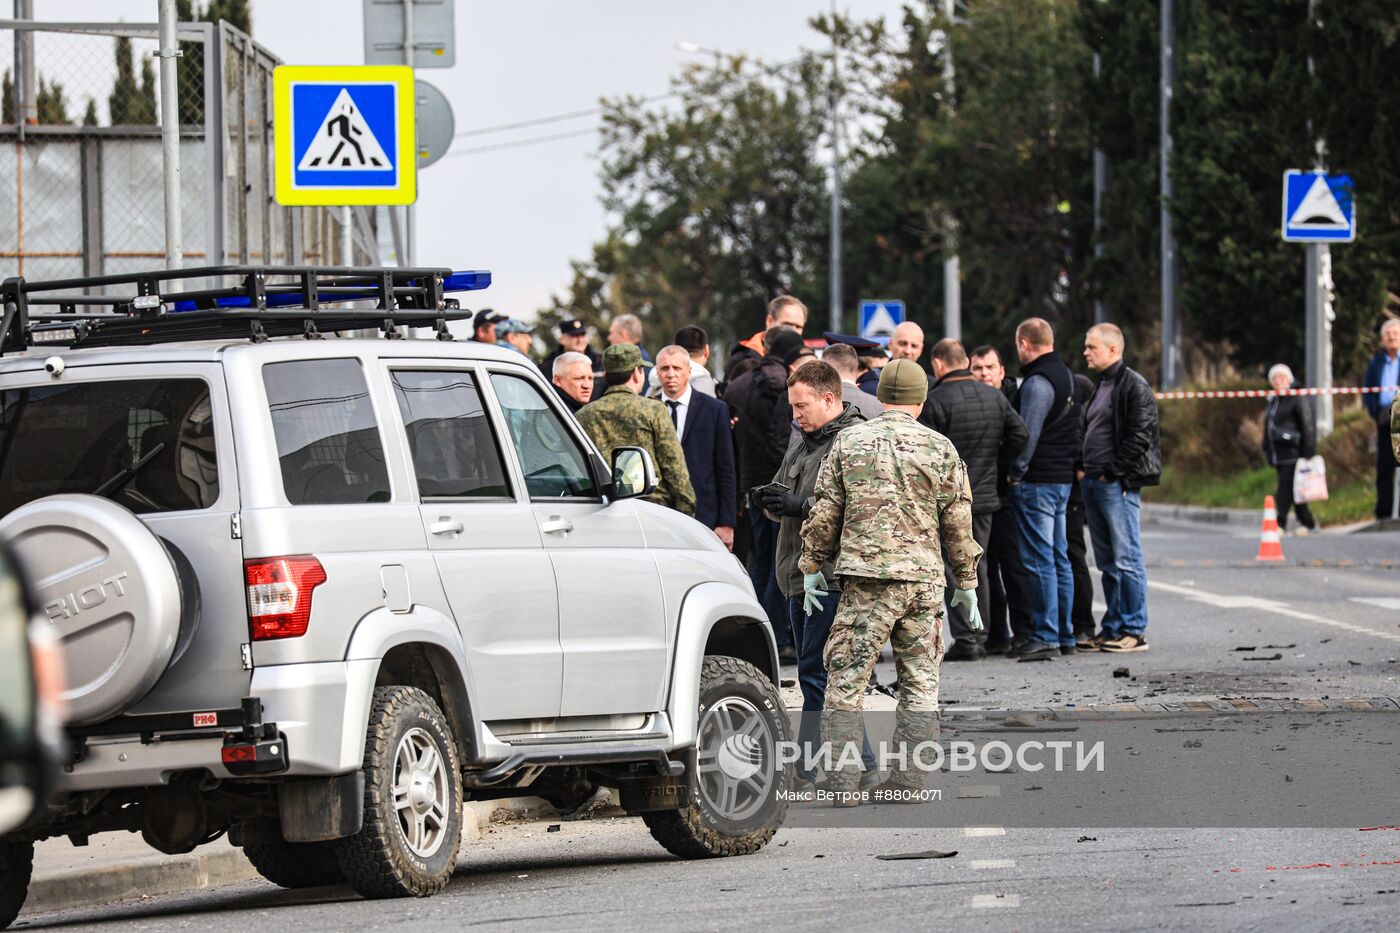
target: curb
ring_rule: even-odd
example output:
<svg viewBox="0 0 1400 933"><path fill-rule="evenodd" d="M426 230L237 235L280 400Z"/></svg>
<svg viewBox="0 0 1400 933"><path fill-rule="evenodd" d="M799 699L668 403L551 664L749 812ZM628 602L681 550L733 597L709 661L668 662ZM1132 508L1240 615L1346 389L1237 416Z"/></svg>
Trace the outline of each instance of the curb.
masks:
<svg viewBox="0 0 1400 933"><path fill-rule="evenodd" d="M36 913L100 905L115 901L191 891L258 878L257 872L239 849L230 848L217 852L143 858L121 866L107 866L68 872L58 872L35 878L31 883L21 917Z"/></svg>
<svg viewBox="0 0 1400 933"><path fill-rule="evenodd" d="M1141 510L1143 519L1148 522L1185 522L1257 529L1260 521L1261 510L1224 508L1153 503L1142 503Z"/></svg>
<svg viewBox="0 0 1400 933"><path fill-rule="evenodd" d="M126 864L65 871L51 871L33 878L20 918L54 911L101 906L112 902L196 891L260 878L240 848L227 848L167 857L155 852ZM539 797L522 797L483 801L468 801L463 809L463 842L470 843L485 837L491 824L530 821L558 817L557 809Z"/></svg>

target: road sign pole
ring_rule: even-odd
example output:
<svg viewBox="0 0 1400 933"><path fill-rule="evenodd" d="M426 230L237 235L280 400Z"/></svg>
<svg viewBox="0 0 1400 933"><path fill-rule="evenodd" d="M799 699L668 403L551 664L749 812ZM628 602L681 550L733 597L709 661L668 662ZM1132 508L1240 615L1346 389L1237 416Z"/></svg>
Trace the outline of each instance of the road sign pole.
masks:
<svg viewBox="0 0 1400 933"><path fill-rule="evenodd" d="M403 0L403 14L405 62L410 68L415 66L414 0ZM416 217L415 203L405 204L405 250L400 265L413 266L415 258L416 239L415 235ZM417 159L418 146L415 138L414 158ZM415 133L417 122L415 119Z"/></svg>
<svg viewBox="0 0 1400 933"><path fill-rule="evenodd" d="M1306 342L1306 382L1309 387L1328 388L1332 387L1332 289L1330 247L1322 243L1310 243L1306 245L1305 276ZM1315 397L1315 416L1317 437L1321 438L1330 434L1334 424L1333 400L1329 393Z"/></svg>
<svg viewBox="0 0 1400 933"><path fill-rule="evenodd" d="M159 8L159 55L161 127L164 179L165 237L166 264L169 269L181 268L183 258L179 143L180 137L176 60L180 54L176 40L176 23L175 0L161 0Z"/></svg>
<svg viewBox="0 0 1400 933"><path fill-rule="evenodd" d="M342 266L354 266L353 258L352 207L348 206L340 206L340 250Z"/></svg>
<svg viewBox="0 0 1400 933"><path fill-rule="evenodd" d="M944 295L944 336L958 340L962 339L961 316L960 264L957 252L958 242L958 224L955 216L950 212L945 212L943 219L943 240L944 256L943 273ZM945 101L950 115L954 114L955 100L955 69L951 44L951 37L955 14L955 0L942 0L942 11L944 18L944 53L943 74Z"/></svg>
<svg viewBox="0 0 1400 933"><path fill-rule="evenodd" d="M832 2L832 73L829 91L829 107L831 119L832 175L829 286L829 329L839 333L842 329L842 295L843 289L842 246L842 208L843 186L840 143L840 129L838 85L839 75L839 52L835 19L835 0Z"/></svg>

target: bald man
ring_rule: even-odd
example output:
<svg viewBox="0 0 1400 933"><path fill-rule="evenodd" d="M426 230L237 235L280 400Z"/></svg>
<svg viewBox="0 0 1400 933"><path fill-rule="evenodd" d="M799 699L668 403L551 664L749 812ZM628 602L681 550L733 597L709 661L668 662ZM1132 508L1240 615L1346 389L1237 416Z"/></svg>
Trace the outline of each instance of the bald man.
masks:
<svg viewBox="0 0 1400 933"><path fill-rule="evenodd" d="M895 327L888 345L889 352L891 359L907 359L918 362L924 350L925 335L921 327L912 321L905 321Z"/></svg>
<svg viewBox="0 0 1400 933"><path fill-rule="evenodd" d="M1097 385L1082 409L1083 450L1081 471L1077 474L1084 498L1086 517L1097 565L1101 570L1106 607L1100 632L1091 648L1110 653L1147 652L1147 581L1140 540L1140 488L1159 483L1161 468L1158 411L1153 390L1143 377L1123 364L1124 337L1119 327L1105 322L1088 330L1083 357L1098 376Z"/></svg>

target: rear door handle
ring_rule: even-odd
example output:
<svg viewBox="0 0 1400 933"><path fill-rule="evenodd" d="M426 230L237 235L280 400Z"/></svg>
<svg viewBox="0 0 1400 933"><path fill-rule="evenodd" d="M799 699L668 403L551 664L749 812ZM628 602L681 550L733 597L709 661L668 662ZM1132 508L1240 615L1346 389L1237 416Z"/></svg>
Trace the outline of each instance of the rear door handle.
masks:
<svg viewBox="0 0 1400 933"><path fill-rule="evenodd" d="M430 533L437 535L449 535L459 533L464 530L464 526L462 522L457 520L452 520L445 516L430 524L429 529Z"/></svg>
<svg viewBox="0 0 1400 933"><path fill-rule="evenodd" d="M574 530L574 526L572 522L557 516L552 516L547 520L542 522L540 527L543 532L547 534L566 534Z"/></svg>

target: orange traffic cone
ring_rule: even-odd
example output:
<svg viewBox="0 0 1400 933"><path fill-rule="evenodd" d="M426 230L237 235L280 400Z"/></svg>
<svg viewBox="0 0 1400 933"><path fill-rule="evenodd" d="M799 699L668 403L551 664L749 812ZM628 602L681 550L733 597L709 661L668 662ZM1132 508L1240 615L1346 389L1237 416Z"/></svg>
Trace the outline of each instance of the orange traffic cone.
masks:
<svg viewBox="0 0 1400 933"><path fill-rule="evenodd" d="M1264 503L1264 509L1259 550L1256 557L1256 561L1283 561L1284 557L1281 544L1275 501L1273 495L1266 495Z"/></svg>

